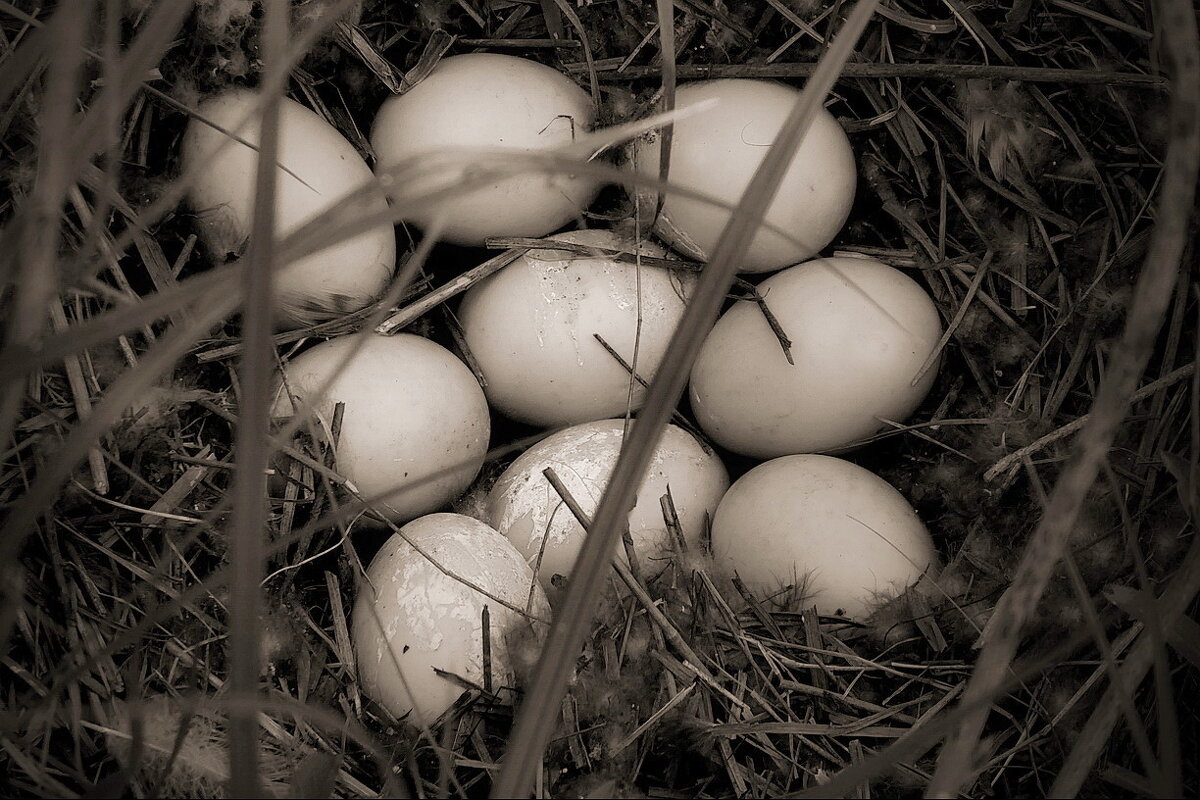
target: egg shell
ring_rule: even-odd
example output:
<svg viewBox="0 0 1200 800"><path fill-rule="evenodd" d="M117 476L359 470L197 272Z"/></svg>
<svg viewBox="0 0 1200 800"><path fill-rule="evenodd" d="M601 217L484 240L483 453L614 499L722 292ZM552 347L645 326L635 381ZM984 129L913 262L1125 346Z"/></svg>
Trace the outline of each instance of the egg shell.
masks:
<svg viewBox="0 0 1200 800"><path fill-rule="evenodd" d="M715 563L736 573L756 593L766 596L786 586L806 582L806 606L816 605L820 614L832 615L840 611L855 619L866 619L877 599L893 596L919 580L926 571L936 572L938 561L932 540L917 514L897 490L878 476L848 461L828 456L806 454L777 458L753 468L731 486L718 507L712 523L712 544Z"/></svg>
<svg viewBox="0 0 1200 800"><path fill-rule="evenodd" d="M416 335L399 334L395 336L340 337L315 346L289 361L284 367L285 382L277 390L273 413L278 417L291 415L294 408L288 393L308 403L347 358L351 359L316 405L321 430L328 430L338 401L345 404L336 453L336 467L366 499L407 486L375 504L392 521L405 521L442 507L463 492L478 473L486 454L490 433L490 418L484 395L471 371L447 349Z"/></svg>
<svg viewBox="0 0 1200 800"><path fill-rule="evenodd" d="M432 724L464 692L462 686L435 673L435 668L453 674L481 687L484 683L482 610L487 606L490 620L492 691L514 687L514 664L520 661L516 648L526 648L531 656L547 629L549 606L529 567L507 539L482 522L459 514L439 513L415 519L390 538L370 563L352 613L352 638L362 690L397 718L408 717L415 724ZM529 617L512 609L523 609Z"/></svg>
<svg viewBox="0 0 1200 800"><path fill-rule="evenodd" d="M623 437L624 419L594 421L578 425L547 437L520 456L503 473L488 497L487 520L507 536L532 566L540 562L539 579L548 588L555 573L568 577L587 534L542 473L551 466L588 516L594 513L616 463ZM685 541L697 547L707 518L714 512L729 483L728 473L717 455L705 452L693 436L673 425L667 426L655 451L647 473L637 491L637 501L629 517L630 531L640 566L646 575L659 573L672 546L659 500L670 489ZM624 559L624 547L618 543L617 551Z"/></svg>
<svg viewBox="0 0 1200 800"><path fill-rule="evenodd" d="M676 95L676 108L681 110L715 99L714 107L685 116L674 123L669 176L670 183L716 198L729 206L736 205L800 95L796 89L775 82L743 79L721 79L680 85ZM830 113L819 109L786 171L763 222L738 264L742 272L765 272L779 269L812 257L832 241L848 218L856 191L856 167L853 153L845 132ZM730 209L677 193L668 192L654 230L675 249L696 260L707 261L732 213ZM637 140L633 148L634 167L646 176L658 177L660 144L657 134Z"/></svg>
<svg viewBox="0 0 1200 800"><path fill-rule="evenodd" d="M413 158L452 148L505 148L526 153L572 144L577 134L591 130L595 112L589 96L566 76L539 62L500 54L474 53L442 58L427 77L406 93L387 99L380 109L372 126L371 143L379 159L377 169L383 170ZM427 228L438 213L447 211L441 237L460 245L481 246L489 236L541 237L576 219L595 197L601 184L593 178L532 170L501 178L442 203L424 202L425 194L449 187L472 170L466 166L416 178L405 175L396 189L396 198L406 206L406 219ZM492 157L480 166L505 165Z"/></svg>
<svg viewBox="0 0 1200 800"><path fill-rule="evenodd" d="M628 404L632 377L594 337L597 333L629 363L633 362L637 342L636 372L647 381L654 375L696 282L695 274L621 262L603 255L593 257L559 250L534 250L469 289L458 311L466 340L486 380L486 394L492 406L513 419L539 426L559 426L623 414ZM666 252L647 242L637 245L608 230L587 230L557 235L549 239L625 250L662 258ZM646 390L635 382L633 389L633 408L640 406Z"/></svg>
<svg viewBox="0 0 1200 800"><path fill-rule="evenodd" d="M718 321L703 344L691 373L690 394L693 410L702 429L718 443L735 452L763 459L784 455L841 448L885 428L883 419L902 423L922 402L936 378L936 362L914 385L913 381L940 339L942 328L936 308L921 286L901 272L872 258L840 257L809 261L768 277L757 288L790 341L795 366L788 363L780 342L755 302L737 301Z"/></svg>
<svg viewBox="0 0 1200 800"><path fill-rule="evenodd" d="M348 195L376 182L370 169L348 141L316 113L285 97L280 104L275 234L279 238L296 231L327 210L349 204ZM394 272L396 257L395 228L387 221L332 246L311 252L287 265L276 278L276 319L280 327L303 327L366 307L384 291ZM188 194L190 206L196 211L200 234L207 247L220 257L242 252L250 235L253 220L258 152L198 119L190 120L182 141L181 157L185 170L199 169ZM260 141L261 98L258 92L236 88L205 100L197 109L199 116L256 147ZM387 200L381 189L372 186L353 205L351 219L387 212Z"/></svg>

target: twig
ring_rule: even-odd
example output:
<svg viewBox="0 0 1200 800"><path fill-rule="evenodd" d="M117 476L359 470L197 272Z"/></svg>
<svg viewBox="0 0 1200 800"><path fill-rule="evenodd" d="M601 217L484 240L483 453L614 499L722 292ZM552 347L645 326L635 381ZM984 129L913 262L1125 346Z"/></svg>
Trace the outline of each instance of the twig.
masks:
<svg viewBox="0 0 1200 800"><path fill-rule="evenodd" d="M523 248L534 250L564 251L590 257L600 253L622 263L634 263L640 266L650 266L677 270L698 271L704 267L702 263L674 258L661 258L635 252L631 250L595 244L584 244L553 239L536 239L525 237L493 237L487 239L486 243L489 248Z"/></svg>
<svg viewBox="0 0 1200 800"><path fill-rule="evenodd" d="M957 80L985 79L1074 84L1141 85L1166 89L1166 81L1159 76L1129 72L974 64L870 63L847 63L842 72L841 79L866 79L899 78ZM718 78L806 78L814 74L817 63L783 63L777 62L770 64L684 64L677 67L679 80L696 80ZM617 64L597 62L597 70L608 80L634 80L660 77L661 67L629 67L617 74ZM573 72L583 71L581 64L569 64L564 68Z"/></svg>
<svg viewBox="0 0 1200 800"><path fill-rule="evenodd" d="M374 46L358 26L342 19L336 24L333 35L340 46L349 52L354 53L365 66L394 94L401 93L401 81L392 65Z"/></svg>
<svg viewBox="0 0 1200 800"><path fill-rule="evenodd" d="M1087 425L1091 417L1091 412L1081 416L1012 453L1005 456L992 465L984 474L985 481L992 481L1016 468L1022 460L1050 445L1079 431ZM1132 394L1129 400L1132 405L1147 399L1163 389L1192 376L1196 366L1194 362L1178 368L1148 384Z"/></svg>
<svg viewBox="0 0 1200 800"><path fill-rule="evenodd" d="M1073 797L1077 795L1095 760L1104 748L1121 713L1120 695L1129 693L1139 684L1153 664L1157 647L1152 637L1142 637L1122 662L1119 685L1111 685L1099 701L1057 776L1047 796L1058 797ZM1194 543L1168 588L1154 605L1155 613L1169 637L1176 622L1188 620L1184 613L1200 588L1200 540Z"/></svg>
<svg viewBox="0 0 1200 800"><path fill-rule="evenodd" d="M335 573L326 570L324 574L327 592L330 601L335 637L336 649L345 676L352 677L357 675L356 660L342 599L340 583Z"/></svg>
<svg viewBox="0 0 1200 800"><path fill-rule="evenodd" d="M280 332L274 335L272 341L277 346L287 345L312 337L328 338L360 331L364 325L381 316L381 312L391 308L393 303L385 297L380 301L346 315L303 328ZM245 347L242 342L238 341L198 352L195 357L200 364L224 359L241 353ZM409 299L427 287L427 278L410 281L405 287L400 302Z"/></svg>
<svg viewBox="0 0 1200 800"><path fill-rule="evenodd" d="M974 297L987 273L992 255L990 249L985 255L976 271L975 276L969 285L968 290L953 317L946 327L941 337L913 378L910 385L915 386L940 358L943 350L956 331L966 314Z"/></svg>
<svg viewBox="0 0 1200 800"><path fill-rule="evenodd" d="M90 414L92 409L88 390L79 358L73 354L64 358L64 366L79 420L85 420ZM98 443L88 449L88 461L95 491L99 495L106 495L109 490L109 480L103 454ZM53 329L60 333L69 330L69 323L60 302L56 300L50 303L50 315Z"/></svg>
<svg viewBox="0 0 1200 800"><path fill-rule="evenodd" d="M678 78L677 49L675 33L675 4L670 0L656 0L656 28L659 33L661 96L660 102L662 111L670 113L675 109ZM674 131L673 123L669 123L661 129L658 142L659 154L658 179L665 184L669 181ZM652 219L657 220L662 211L667 195L661 188L655 192L655 201ZM640 193L634 198L639 208L637 214L640 219ZM622 68L628 68L630 57L622 63Z"/></svg>
<svg viewBox="0 0 1200 800"><path fill-rule="evenodd" d="M389 317L375 328L375 332L384 335L390 335L406 327L432 309L449 299L463 292L482 279L499 271L527 252L528 248L514 248L492 258L465 272Z"/></svg>
<svg viewBox="0 0 1200 800"><path fill-rule="evenodd" d="M593 336L597 341L638 384L645 388L649 388L649 383L633 370L632 366L598 333L593 333ZM675 424L687 431L693 436L707 454L711 455L714 451L702 433L685 417L680 412L676 411L672 415L672 419Z"/></svg>
<svg viewBox="0 0 1200 800"><path fill-rule="evenodd" d="M758 287L747 282L746 286L751 293L750 300L755 303L776 338L789 365L796 366L792 350L793 342L787 335L780 322L769 306L764 295L758 291Z"/></svg>
<svg viewBox="0 0 1200 800"><path fill-rule="evenodd" d="M612 559L611 564L618 575L643 606L651 619L661 631L667 640L686 661L688 665L707 683L720 690L719 684L705 665L701 657L686 642L674 624L666 617L638 579L634 575L626 564L618 559ZM551 466L542 471L547 480L579 523L589 534L593 527L593 521L581 507L557 475Z"/></svg>
<svg viewBox="0 0 1200 800"><path fill-rule="evenodd" d="M1122 31L1134 37L1146 40L1153 40L1153 34L1138 27L1098 12L1085 6L1064 0L1049 0L1053 5L1080 15Z"/></svg>
<svg viewBox="0 0 1200 800"><path fill-rule="evenodd" d="M536 38L461 38L457 40L458 45L496 48L516 48L521 49L544 48L563 48L570 49L580 47L580 42L572 40Z"/></svg>
<svg viewBox="0 0 1200 800"><path fill-rule="evenodd" d="M607 752L608 757L613 758L639 739L643 734L655 725L668 713L680 703L689 697L697 685L692 683L679 691L669 700L633 731Z"/></svg>
<svg viewBox="0 0 1200 800"><path fill-rule="evenodd" d="M291 458L316 472L337 485L344 485L348 483L348 479L320 462L312 458L278 438L273 438L270 442L272 446ZM199 405L219 416L231 424L240 426L240 417L212 402L204 399L197 401Z"/></svg>
<svg viewBox="0 0 1200 800"><path fill-rule="evenodd" d="M427 77L437 65L444 54L454 43L456 37L439 28L433 31L426 42L421 54L413 68L403 75L398 93L403 93L410 90Z"/></svg>

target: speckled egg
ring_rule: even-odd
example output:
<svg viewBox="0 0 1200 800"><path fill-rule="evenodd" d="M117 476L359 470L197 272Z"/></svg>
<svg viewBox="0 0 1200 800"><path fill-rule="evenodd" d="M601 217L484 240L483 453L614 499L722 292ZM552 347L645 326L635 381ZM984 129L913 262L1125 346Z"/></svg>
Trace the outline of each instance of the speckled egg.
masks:
<svg viewBox="0 0 1200 800"><path fill-rule="evenodd" d="M517 458L501 476L489 495L487 518L492 525L508 537L529 564L534 565L544 586L551 586L555 575L569 576L586 534L542 472L550 466L588 515L594 513L616 463L623 438L624 419L586 422L549 436ZM685 540L694 548L729 483L728 473L718 456L708 451L690 434L673 425L668 425L652 458L650 467L638 490L637 501L628 519L637 558L645 574L661 572L671 542L659 500L669 488ZM618 544L618 551L624 559L624 548Z"/></svg>
<svg viewBox="0 0 1200 800"><path fill-rule="evenodd" d="M464 692L463 685L438 674L435 670L451 673L469 684L499 693L514 686L514 666L537 658L540 641L548 629L549 606L529 567L507 539L486 524L466 516L440 512L410 522L388 540L370 563L352 612L352 637L361 689L396 718L407 718L415 724L432 724ZM485 675L483 613L485 606L489 615L490 677Z"/></svg>

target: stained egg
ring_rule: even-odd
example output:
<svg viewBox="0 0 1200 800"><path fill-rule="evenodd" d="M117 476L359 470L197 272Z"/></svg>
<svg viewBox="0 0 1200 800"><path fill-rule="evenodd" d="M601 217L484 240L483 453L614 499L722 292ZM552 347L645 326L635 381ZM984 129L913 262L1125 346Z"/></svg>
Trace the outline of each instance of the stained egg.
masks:
<svg viewBox="0 0 1200 800"><path fill-rule="evenodd" d="M718 321L706 339L693 366L690 383L691 405L701 428L718 443L734 452L762 459L846 447L908 417L925 398L937 375L936 359L921 373L942 335L938 311L922 287L900 271L871 258L839 257L813 260L779 272L760 283L757 289L787 340L794 364L788 362L781 340L756 302L737 301Z"/></svg>
<svg viewBox="0 0 1200 800"><path fill-rule="evenodd" d="M542 471L551 466L586 514L593 514L614 468L623 439L624 419L611 419L580 424L547 437L517 458L505 471L490 492L486 519L498 530L505 534L536 570L543 585L551 586L555 575L569 576L586 534ZM647 576L660 572L673 545L659 500L669 489L684 538L692 548L697 548L708 517L714 512L729 483L728 473L718 456L706 450L692 435L673 425L667 425L653 456L648 471L637 492L637 501L629 516L629 527L639 565ZM624 547L618 543L617 551L624 559Z"/></svg>
<svg viewBox="0 0 1200 800"><path fill-rule="evenodd" d="M492 406L507 416L536 426L558 426L623 414L628 406L639 407L646 390L596 338L597 334L647 382L654 376L696 281L694 274L622 261L604 253L582 254L550 249L533 250L466 292L459 313L466 340L485 378L487 396ZM544 241L551 248L557 240L662 258L664 250L647 242L636 244L609 230L586 230L556 235Z"/></svg>
<svg viewBox="0 0 1200 800"><path fill-rule="evenodd" d="M432 724L465 691L463 683L438 674L437 669L477 687L498 693L514 687L516 667L537 658L539 643L548 629L549 606L528 565L507 539L481 521L457 514L437 513L410 522L388 540L370 563L353 609L351 632L361 689L397 718L406 718L415 724ZM490 663L484 663L484 608L487 612Z"/></svg>
<svg viewBox="0 0 1200 800"><path fill-rule="evenodd" d="M426 229L440 215L445 225L438 230L443 239L457 244L479 246L490 236L541 237L578 218L598 193L601 182L581 175L525 169L491 179L462 193L453 188L455 182L504 163L493 155L474 166L429 161L429 156L473 148L502 149L523 153L548 150L572 144L578 134L591 130L595 113L589 96L565 75L539 62L501 54L474 53L442 58L431 73L410 90L385 101L372 124L371 142L379 160L376 170L385 171L416 157L425 159L420 168L395 176L394 194L408 220ZM453 193L439 202L430 198L442 191ZM433 164L447 164L444 168L429 168Z"/></svg>
<svg viewBox="0 0 1200 800"><path fill-rule="evenodd" d="M198 118L189 121L180 151L185 169L196 171L187 196L196 216L200 234L208 249L221 258L244 251L252 227L263 99L255 90L234 89L204 100L197 109ZM275 235L280 238L300 230L330 209L353 210L353 218L387 213L387 200L366 163L344 137L316 113L285 97L280 103ZM379 224L329 247L314 247L279 271L275 282L277 321L281 328L304 327L361 309L377 299L392 277L396 262L395 231L389 220L383 218Z"/></svg>
<svg viewBox="0 0 1200 800"><path fill-rule="evenodd" d="M815 605L821 615L843 614L862 621L878 602L889 599L938 569L938 560L931 538L915 511L895 488L871 472L843 459L818 455L793 455L770 460L750 470L731 486L718 507L712 523L713 558L720 567L736 573L754 591L764 598L790 585L805 587L805 606Z"/></svg>
<svg viewBox="0 0 1200 800"><path fill-rule="evenodd" d="M332 431L335 408L339 402L345 406L334 450L336 467L365 498L382 497L373 506L391 520L402 522L443 507L466 489L483 464L490 436L490 419L486 400L473 374L454 354L435 343L415 335L342 337L319 344L286 363L277 390L273 414L281 418L295 412L292 398L316 409L316 432L327 437ZM317 394L331 380L323 395Z"/></svg>
<svg viewBox="0 0 1200 800"><path fill-rule="evenodd" d="M708 260L736 205L801 94L795 89L769 80L721 79L680 85L676 95L676 108L680 110L715 100L712 107L686 115L674 123L668 181L718 201L720 206L678 191L667 192L654 231L680 253L701 261ZM760 228L738 262L742 272L765 272L780 269L816 255L833 240L848 218L855 194L856 180L855 159L846 134L831 114L820 108L785 171ZM632 149L634 168L645 176L658 178L661 146L657 135L639 138Z"/></svg>

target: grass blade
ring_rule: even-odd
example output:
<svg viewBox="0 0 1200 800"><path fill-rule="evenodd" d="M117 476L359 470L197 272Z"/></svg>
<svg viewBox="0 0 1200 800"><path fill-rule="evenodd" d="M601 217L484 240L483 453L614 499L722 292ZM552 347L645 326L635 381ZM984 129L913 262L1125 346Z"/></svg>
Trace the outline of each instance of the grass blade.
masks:
<svg viewBox="0 0 1200 800"><path fill-rule="evenodd" d="M1133 691L1153 665L1160 647L1153 637L1144 634L1125 658L1120 669L1120 683L1110 685L1086 723L1048 793L1052 797L1075 797L1091 772L1093 765L1105 749L1113 730L1121 715L1121 696ZM1200 543L1194 542L1176 574L1156 604L1159 624L1168 632L1184 614L1200 589Z"/></svg>
<svg viewBox="0 0 1200 800"><path fill-rule="evenodd" d="M674 5L672 0L657 0L657 10L660 39L660 49L662 61L662 110L667 113L674 111L677 78L676 51L674 21ZM673 133L673 124L666 124L660 133L660 157L659 179L664 182L668 181ZM658 191L653 216L658 216L665 201L665 192Z"/></svg>
<svg viewBox="0 0 1200 800"><path fill-rule="evenodd" d="M241 417L236 439L237 467L234 484L233 533L231 550L230 699L230 795L245 797L260 797L262 790L258 773L258 732L259 620L262 602L260 585L265 561L263 530L266 526L267 471L269 464L270 391L273 372L273 274L276 251L275 231L280 111L287 71L288 5L284 0L267 2L264 29L266 74L253 214L248 265L244 276L245 298L243 325L245 351L241 366Z"/></svg>

